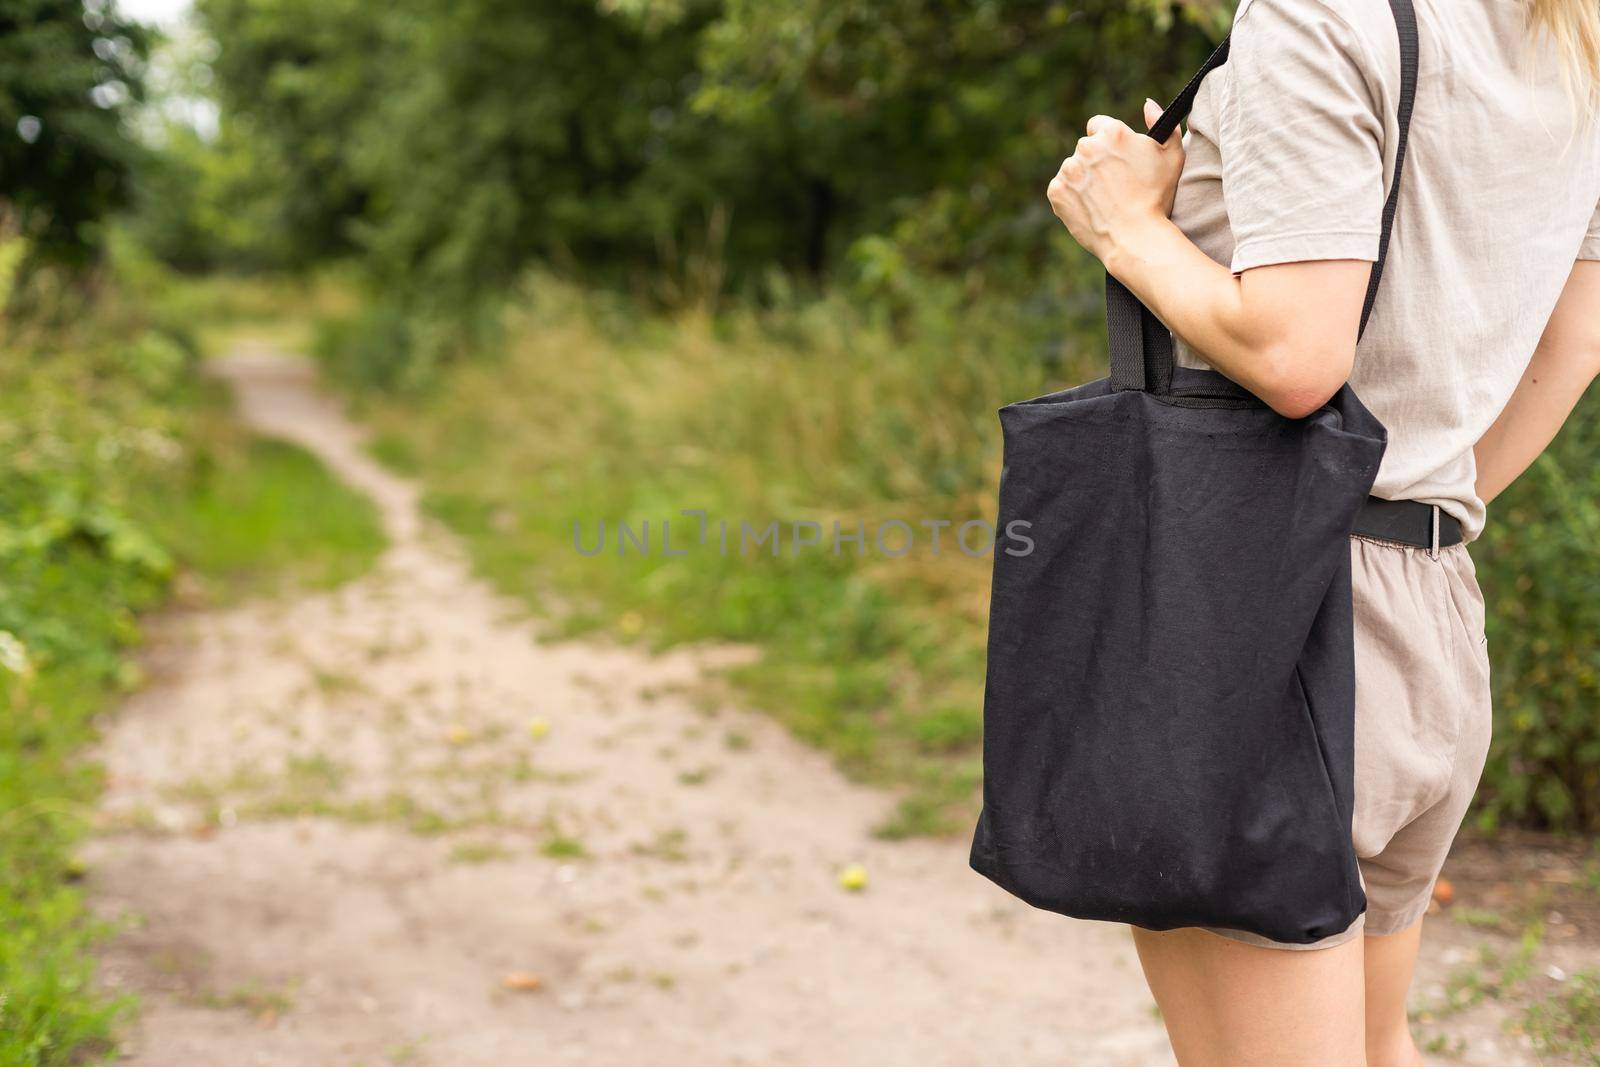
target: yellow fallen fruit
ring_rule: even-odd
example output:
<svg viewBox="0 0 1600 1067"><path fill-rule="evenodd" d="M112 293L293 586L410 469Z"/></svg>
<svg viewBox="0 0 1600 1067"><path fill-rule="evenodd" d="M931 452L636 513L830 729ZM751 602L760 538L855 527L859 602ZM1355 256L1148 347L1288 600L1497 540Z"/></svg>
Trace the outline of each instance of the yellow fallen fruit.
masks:
<svg viewBox="0 0 1600 1067"><path fill-rule="evenodd" d="M457 746L464 744L468 741L470 736L465 727L458 725L450 727L446 735L446 739L449 744Z"/></svg>
<svg viewBox="0 0 1600 1067"><path fill-rule="evenodd" d="M838 883L842 889L854 892L859 892L867 886L868 880L867 872L863 865L857 863L846 866L838 875Z"/></svg>
<svg viewBox="0 0 1600 1067"><path fill-rule="evenodd" d="M525 972L511 972L504 976L502 983L505 989L523 992L530 992L540 990L543 985L543 979L538 975Z"/></svg>
<svg viewBox="0 0 1600 1067"><path fill-rule="evenodd" d="M550 725L544 718L532 718L528 724L528 731L531 737L537 740L544 738L549 733Z"/></svg>

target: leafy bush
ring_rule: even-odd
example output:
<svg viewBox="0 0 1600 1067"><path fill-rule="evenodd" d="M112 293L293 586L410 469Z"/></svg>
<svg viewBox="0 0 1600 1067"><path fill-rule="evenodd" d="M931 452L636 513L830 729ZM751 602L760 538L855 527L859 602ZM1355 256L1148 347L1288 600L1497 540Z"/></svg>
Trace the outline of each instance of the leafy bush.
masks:
<svg viewBox="0 0 1600 1067"><path fill-rule="evenodd" d="M25 648L28 661L43 671L56 663L96 664L95 678L110 682L120 658L116 650L132 638L130 612L158 595L171 571L171 559L130 514L135 486L172 463L185 446L187 394L192 390L193 353L166 334L139 329L124 343L90 336L81 330L13 341L9 357L0 368L0 575L0 629Z"/></svg>
<svg viewBox="0 0 1600 1067"><path fill-rule="evenodd" d="M1487 825L1503 819L1600 832L1600 387L1592 387L1548 452L1491 507L1488 528L1473 552L1488 605L1488 628L1497 715L1495 738L1480 800Z"/></svg>
<svg viewBox="0 0 1600 1067"><path fill-rule="evenodd" d="M0 351L0 932L0 1064L19 1067L80 1064L110 1051L112 1026L125 1006L94 987L92 953L102 931L83 914L74 849L90 817L99 775L80 753L108 699L141 680L129 652L140 639L137 613L163 599L177 560L198 568L208 588L226 594L274 585L284 578L320 586L350 576L372 560L383 542L373 508L296 448L250 439L220 407L219 385L201 380L195 350L185 333L155 325L167 318L202 324L207 308L240 306L233 293L210 286L175 296L150 275L136 285L119 274L101 281L98 300L59 305L46 323L6 321Z"/></svg>
<svg viewBox="0 0 1600 1067"><path fill-rule="evenodd" d="M468 349L481 319L531 266L621 287L675 308L728 293L756 294L775 270L818 284L835 277L863 239L876 271L891 259L979 290L1046 292L1057 280L1044 267L1061 241L1040 191L1096 110L1135 117L1144 95L1173 93L1227 25L1227 0L1107 0L947 3L942 0L556 0L533 5L494 0L407 0L388 6L345 0L198 0L197 18L219 45L207 68L220 113L217 136L202 143L175 130L156 165L145 167L139 231L164 257L186 265L308 266L349 257L378 285L375 313L349 324L374 380L404 380Z"/></svg>
<svg viewBox="0 0 1600 1067"><path fill-rule="evenodd" d="M186 431L184 408L193 359L188 349L120 310L104 309L69 331L32 333L13 324L0 365L0 930L0 1062L21 1065L75 1063L106 1047L118 1005L93 994L89 950L95 935L78 901L73 844L84 826L98 778L75 754L91 735L90 719L110 694L138 680L124 653L139 637L134 613L161 597L172 569L171 558L132 515L133 493L154 480L182 452Z"/></svg>
<svg viewBox="0 0 1600 1067"><path fill-rule="evenodd" d="M146 28L120 15L114 4L98 0L3 0L0 4L0 160L0 237L21 237L10 247L24 253L23 275L53 263L84 264L94 259L103 218L128 200L131 170L143 155L126 130L133 106L143 95L144 62L149 42Z"/></svg>

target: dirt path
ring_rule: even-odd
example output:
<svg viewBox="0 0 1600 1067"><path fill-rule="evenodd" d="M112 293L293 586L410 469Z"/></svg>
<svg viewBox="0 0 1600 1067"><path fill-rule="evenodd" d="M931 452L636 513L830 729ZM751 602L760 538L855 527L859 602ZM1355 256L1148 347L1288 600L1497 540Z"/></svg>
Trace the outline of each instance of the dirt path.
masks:
<svg viewBox="0 0 1600 1067"><path fill-rule="evenodd" d="M768 720L697 698L689 685L704 665L687 653L654 659L593 644L541 644L535 628L472 576L449 538L418 520L415 488L375 465L338 409L316 394L308 367L267 347L245 347L223 363L247 421L306 447L379 504L393 545L374 573L331 594L170 616L152 642L151 683L108 726L100 755L108 770L103 832L90 853L91 890L100 911L130 921L105 962L108 980L142 998L127 1062L154 1067L374 1067L378 1065L828 1065L1168 1067L1172 1062L1122 929L1051 918L1014 902L967 870L963 841L882 843L869 836L891 798L851 784ZM1490 1034L1462 1063L1524 1063ZM864 893L837 886L838 870L859 860L872 880Z"/></svg>
<svg viewBox="0 0 1600 1067"><path fill-rule="evenodd" d="M390 1064L797 1065L1170 1064L1124 932L1054 919L1016 904L967 870L962 842L880 843L868 834L891 798L851 784L767 719L699 701L687 690L700 665L688 654L654 659L592 644L540 644L534 628L469 574L454 545L418 520L415 489L375 465L336 408L316 395L306 366L267 349L245 349L223 363L250 423L303 445L380 504L393 546L374 573L331 594L172 617L154 639L150 685L115 717L104 737L106 831L91 855L92 888L102 912L139 917L106 961L110 980L140 993L144 1009L130 1041L134 1065L324 1067ZM859 860L872 879L866 892L848 893L835 884L839 869ZM538 975L539 991L506 989L508 974Z"/></svg>

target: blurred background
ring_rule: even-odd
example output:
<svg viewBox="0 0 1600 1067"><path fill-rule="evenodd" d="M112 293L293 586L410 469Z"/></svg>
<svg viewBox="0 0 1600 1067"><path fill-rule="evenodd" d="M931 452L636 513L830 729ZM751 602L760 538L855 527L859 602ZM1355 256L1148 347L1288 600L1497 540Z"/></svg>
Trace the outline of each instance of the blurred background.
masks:
<svg viewBox="0 0 1600 1067"><path fill-rule="evenodd" d="M1042 189L1088 116L1171 96L1227 27L1232 5L1208 0L538 0L0 0L0 1063L515 1063L1170 1063L1118 932L1026 915L961 867L977 799L988 559L919 545L898 559L869 549L876 525L992 518L999 464L998 405L1103 374L1100 274L1052 219ZM1499 502L1474 553L1490 607L1497 736L1478 802L1441 889L1415 1012L1439 1063L1600 1063L1600 416L1591 394L1547 455ZM573 530L677 520L685 508L730 522L868 526L868 553L575 552Z"/></svg>

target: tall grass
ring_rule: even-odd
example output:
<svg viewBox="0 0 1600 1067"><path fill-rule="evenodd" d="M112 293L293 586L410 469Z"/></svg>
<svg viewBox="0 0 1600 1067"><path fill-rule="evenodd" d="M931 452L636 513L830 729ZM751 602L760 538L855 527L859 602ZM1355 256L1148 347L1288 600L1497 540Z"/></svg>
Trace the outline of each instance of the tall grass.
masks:
<svg viewBox="0 0 1600 1067"><path fill-rule="evenodd" d="M464 364L413 396L372 405L381 455L424 476L428 506L466 534L484 571L505 588L539 603L570 632L601 628L656 643L716 639L755 643L764 655L734 675L749 697L860 776L910 788L890 834L949 829L966 818L976 783L989 563L958 548L957 527L971 519L992 519L999 466L997 406L1085 374L1059 336L1060 315L984 320L964 311L954 294L931 290L904 316L873 321L835 298L772 312L644 318L618 300L538 280L505 327L510 344L502 356ZM784 542L775 558L770 543L740 552L743 524L759 532L776 520ZM651 531L651 552L617 548L618 523ZM845 534L866 529L865 546L833 541L835 522ZM949 521L935 555L926 521ZM593 557L576 551L575 538L592 550L604 522L605 550ZM671 523L673 558L662 553L662 521ZM698 544L699 521L685 510L704 512L708 543ZM805 521L800 537L823 544L794 548L794 526ZM338 335L331 335L328 359L339 360ZM719 522L727 522L729 548L723 554ZM882 527L888 552L874 543Z"/></svg>
<svg viewBox="0 0 1600 1067"><path fill-rule="evenodd" d="M721 637L759 645L761 662L736 674L750 698L863 776L910 787L894 833L960 826L975 782L989 561L952 550L931 555L920 521L991 518L1000 458L996 406L1103 373L1098 315L1087 297L1048 306L965 300L950 286L921 286L887 303L895 310L873 317L838 295L761 312L735 307L720 315L645 316L621 299L537 279L501 328L505 350L435 373L424 389L373 403L381 451L424 477L430 507L468 535L482 568L503 586L541 604L570 630L600 629L658 643ZM1565 829L1600 830L1600 753L1595 734L1600 648L1593 638L1600 556L1594 552L1597 398L1591 395L1547 455L1495 507L1485 539L1474 548L1489 599L1498 733L1477 814L1486 828L1502 820ZM771 520L818 523L825 545L796 552L739 554L740 522L759 529ZM831 544L832 525L873 527L897 519L918 531L918 547L901 559ZM661 555L661 520L671 520L676 549L699 530L685 509L704 510L714 542L672 559ZM617 551L618 522L637 534L648 520L655 538L651 555ZM362 367L337 331L324 336L326 358L347 373ZM574 549L574 523L589 550L607 522L606 551L590 558ZM718 552L717 519L729 522L731 555Z"/></svg>
<svg viewBox="0 0 1600 1067"><path fill-rule="evenodd" d="M79 750L93 737L95 716L141 678L132 654L140 640L139 613L163 602L176 569L193 565L219 594L254 589L285 574L323 581L355 572L374 556L381 541L375 515L303 454L248 440L221 409L222 397L201 381L189 331L164 324L152 304L171 293L125 290L121 280L49 322L8 323L0 351L0 1065L77 1065L113 1052L113 1025L128 1003L101 995L93 983L93 950L104 931L87 918L77 883L82 873L74 848L89 826L99 775Z"/></svg>

